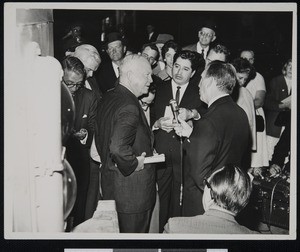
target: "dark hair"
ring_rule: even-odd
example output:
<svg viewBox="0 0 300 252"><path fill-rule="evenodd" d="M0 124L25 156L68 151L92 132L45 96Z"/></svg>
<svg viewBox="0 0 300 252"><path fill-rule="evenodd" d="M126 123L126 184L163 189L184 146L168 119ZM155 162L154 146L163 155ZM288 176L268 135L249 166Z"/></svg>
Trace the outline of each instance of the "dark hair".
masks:
<svg viewBox="0 0 300 252"><path fill-rule="evenodd" d="M232 63L235 68L237 73L245 73L249 74L248 78L246 82L247 83L256 77L256 71L252 64L246 59L244 58L239 58L241 57L234 59Z"/></svg>
<svg viewBox="0 0 300 252"><path fill-rule="evenodd" d="M195 70L199 67L200 61L200 54L197 53L189 50L181 50L183 51L176 52L174 56L173 62L175 63L177 59L177 58L181 57L180 58L189 60L191 63L191 67L193 72Z"/></svg>
<svg viewBox="0 0 300 252"><path fill-rule="evenodd" d="M173 40L168 40L170 41L167 41L164 45L161 50L162 58L165 59L165 55L168 51L170 47L171 48L174 49L175 53L181 50L181 46L178 44Z"/></svg>
<svg viewBox="0 0 300 252"><path fill-rule="evenodd" d="M284 64L282 68L282 74L285 76L287 72L287 68L288 64L292 62L292 59L291 58L287 60Z"/></svg>
<svg viewBox="0 0 300 252"><path fill-rule="evenodd" d="M159 59L159 55L160 55L158 47L153 43L146 43L148 44L144 44L142 47L141 53L142 52L143 52L146 47L150 47L151 49L156 51L157 53L157 55L155 59L157 61Z"/></svg>
<svg viewBox="0 0 300 252"><path fill-rule="evenodd" d="M225 55L225 62L227 62L229 55L230 57L230 52L228 48L225 46L221 44L217 44L213 46L210 50L212 50L217 53L221 53Z"/></svg>
<svg viewBox="0 0 300 252"><path fill-rule="evenodd" d="M236 83L236 71L234 67L230 63L226 63L221 61L215 60L208 64L206 71L205 77L212 77L216 80L217 84L216 85L219 89L220 90L229 94L231 94L233 90Z"/></svg>
<svg viewBox="0 0 300 252"><path fill-rule="evenodd" d="M157 89L157 85L154 81L150 84L149 88L149 92L153 93L154 94L155 94Z"/></svg>
<svg viewBox="0 0 300 252"><path fill-rule="evenodd" d="M64 71L66 70L76 72L78 74L82 75L85 80L85 75L86 75L83 63L77 58L72 56L66 56L62 61L62 67Z"/></svg>
<svg viewBox="0 0 300 252"><path fill-rule="evenodd" d="M252 184L249 176L247 172L235 165L227 164L220 169L213 173L208 180L211 188L212 197L217 205L227 210L236 214L240 212L247 204L249 201L252 189Z"/></svg>

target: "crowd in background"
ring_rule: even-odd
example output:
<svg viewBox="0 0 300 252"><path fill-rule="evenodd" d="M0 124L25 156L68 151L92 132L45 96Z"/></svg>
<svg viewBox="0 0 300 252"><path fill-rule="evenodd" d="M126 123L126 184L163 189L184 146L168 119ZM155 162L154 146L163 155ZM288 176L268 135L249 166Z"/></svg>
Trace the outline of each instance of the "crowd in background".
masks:
<svg viewBox="0 0 300 252"><path fill-rule="evenodd" d="M92 217L99 200L116 200L120 231L134 233L142 232L191 233L256 233L237 223L234 218L247 204L252 190L251 181L253 177L274 176L289 170L290 142L290 122L292 79L292 59L282 62L282 74L273 77L267 88L263 75L255 70L255 53L252 48L245 47L240 52L230 52L227 45L215 43L218 33L217 24L212 20L208 20L199 26L198 42L184 47L177 43L172 34L158 34L151 23L145 29L147 33L139 52L135 52L122 32L118 30L107 34L105 41L105 57L83 37L80 25L74 25L60 43L65 57L60 59L64 73L62 84L69 88L75 104L75 121L73 131L66 144L66 156L74 171L77 181L77 199L68 220L69 229ZM144 164L145 158L157 153L165 155L165 162ZM170 100L176 100L175 109L170 106ZM231 55L238 55L234 60Z"/></svg>

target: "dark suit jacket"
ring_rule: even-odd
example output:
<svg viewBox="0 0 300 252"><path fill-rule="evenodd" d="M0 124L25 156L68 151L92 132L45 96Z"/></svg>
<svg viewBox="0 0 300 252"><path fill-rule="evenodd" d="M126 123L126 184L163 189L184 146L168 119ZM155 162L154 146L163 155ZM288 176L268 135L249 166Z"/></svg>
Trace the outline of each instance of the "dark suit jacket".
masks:
<svg viewBox="0 0 300 252"><path fill-rule="evenodd" d="M192 44L184 47L183 50L188 50L192 51L197 52L197 43L193 44Z"/></svg>
<svg viewBox="0 0 300 252"><path fill-rule="evenodd" d="M183 216L191 216L199 214L203 214L202 198L203 190L203 180L211 175L213 171L220 168L224 165L230 163L240 165L243 157L247 149L250 135L249 129L249 125L246 113L235 103L230 96L225 96L215 101L208 109L201 119L195 122L193 131L189 139L183 143L185 152L184 161L184 183L183 206Z"/></svg>
<svg viewBox="0 0 300 252"><path fill-rule="evenodd" d="M104 93L108 90L114 88L117 82L117 77L114 71L112 64L113 63L109 60L110 61L105 62L99 66L98 70L95 72L95 76L99 86L99 87L103 94Z"/></svg>
<svg viewBox="0 0 300 252"><path fill-rule="evenodd" d="M168 133L163 130L159 129L154 131L155 139L155 148L158 153L164 153L166 156L166 162L170 162L172 158L172 151L179 151L180 143L179 139L174 130ZM173 97L171 80L170 80L158 86L154 103L153 108L151 111L151 117L154 118L150 121L154 124L155 121L164 116L165 107L169 105L169 101L174 98ZM201 114L205 110L199 96L199 89L195 82L190 82L187 87L183 96L180 102L179 107L190 109L199 108ZM177 157L180 153L176 153Z"/></svg>
<svg viewBox="0 0 300 252"><path fill-rule="evenodd" d="M158 34L157 32L154 32L149 40L149 34L147 33L145 37L145 43L153 43L157 40Z"/></svg>
<svg viewBox="0 0 300 252"><path fill-rule="evenodd" d="M87 79L87 80L89 84L90 85L92 90L96 97L98 102L99 102L102 97L103 94L102 93L100 89L97 81L95 77L93 76L88 78Z"/></svg>
<svg viewBox="0 0 300 252"><path fill-rule="evenodd" d="M279 127L275 125L275 121L280 111L284 110L279 108L279 106L280 102L284 99L289 96L288 91L287 85L283 75L281 75L276 77L271 80L269 88L267 92L264 106L266 115L266 134L275 137L279 137L281 132L282 127Z"/></svg>
<svg viewBox="0 0 300 252"><path fill-rule="evenodd" d="M128 89L121 85L117 85L115 89L108 91L104 96L100 103L97 116L96 125L96 133L95 138L97 150L101 157L102 163L102 188L104 200L116 200L117 211L123 213L140 213L152 208L155 201L155 168L150 164L145 164L144 169L140 171L135 171L138 164L136 157L141 155L145 151L148 157L153 155L153 136L143 111L138 100Z"/></svg>
<svg viewBox="0 0 300 252"><path fill-rule="evenodd" d="M86 143L84 146L88 148L91 146L93 136L95 127L94 123L95 123L96 112L97 106L97 101L96 97L92 91L83 87L76 92L74 97L73 98L75 106L75 117L74 128L77 132L78 131L82 128L84 128L88 130L88 138Z"/></svg>
<svg viewBox="0 0 300 252"><path fill-rule="evenodd" d="M76 199L71 215L75 216L74 217L74 226L85 220L84 219L85 203L87 191L88 189L90 169L90 148L92 141L94 132L97 103L96 97L92 91L83 87L77 91L73 97L74 102L75 106L75 116L74 129L77 133L82 127L88 131L88 137L86 143L82 144L79 140L72 135L68 139L66 145L66 156L75 174L77 182L77 194Z"/></svg>

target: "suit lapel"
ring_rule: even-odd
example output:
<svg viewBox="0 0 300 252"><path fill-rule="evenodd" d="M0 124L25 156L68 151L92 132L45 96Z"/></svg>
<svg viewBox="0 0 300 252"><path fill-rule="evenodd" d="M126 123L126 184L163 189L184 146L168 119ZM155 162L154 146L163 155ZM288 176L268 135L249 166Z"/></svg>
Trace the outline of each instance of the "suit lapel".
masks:
<svg viewBox="0 0 300 252"><path fill-rule="evenodd" d="M138 102L139 111L142 118L143 124L144 122L145 128L146 126L150 135L151 141L151 146L153 146L154 142L154 136L152 131L148 123L147 119L143 110L140 103Z"/></svg>

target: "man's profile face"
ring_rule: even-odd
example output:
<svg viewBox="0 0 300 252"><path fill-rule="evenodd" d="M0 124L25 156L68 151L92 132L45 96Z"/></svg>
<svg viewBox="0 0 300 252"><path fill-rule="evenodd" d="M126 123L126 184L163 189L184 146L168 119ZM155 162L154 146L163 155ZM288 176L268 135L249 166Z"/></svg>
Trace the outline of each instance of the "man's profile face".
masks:
<svg viewBox="0 0 300 252"><path fill-rule="evenodd" d="M219 60L220 61L225 62L226 58L226 57L224 53L217 53L213 50L210 50L205 60L206 64L206 66L211 62L215 60Z"/></svg>
<svg viewBox="0 0 300 252"><path fill-rule="evenodd" d="M192 72L191 61L187 59L183 59L180 57L178 57L175 62L173 66L172 71L173 80L179 85L183 85L189 82L190 78L193 76L194 72L193 70Z"/></svg>
<svg viewBox="0 0 300 252"><path fill-rule="evenodd" d="M199 85L198 84L199 90L200 100L201 100L207 104L209 103L208 95L209 87L213 80L213 78L211 77L207 77L207 69L206 69L202 72L201 77L201 79Z"/></svg>
<svg viewBox="0 0 300 252"><path fill-rule="evenodd" d="M138 66L135 62L135 65L132 66L132 73L131 86L134 90L135 95L138 97L144 94L148 93L151 82L153 81L151 76L152 74L152 70L150 65L148 61L143 60L139 60L140 64Z"/></svg>
<svg viewBox="0 0 300 252"><path fill-rule="evenodd" d="M94 71L96 71L99 65L99 64L92 59L88 60L88 61L84 63L84 66L86 74L86 78L94 76L93 75Z"/></svg>
<svg viewBox="0 0 300 252"><path fill-rule="evenodd" d="M156 62L156 57L157 59L158 52L152 49L148 46L142 51L142 56L146 58L152 67Z"/></svg>
<svg viewBox="0 0 300 252"><path fill-rule="evenodd" d="M108 44L107 48L107 52L110 58L113 62L121 60L124 56L125 50L123 45L121 41L119 40L115 41L114 41Z"/></svg>
<svg viewBox="0 0 300 252"><path fill-rule="evenodd" d="M199 31L198 35L200 44L202 45L200 46L205 46L205 47L209 45L210 43L214 41L216 37L215 38L215 33L212 29L204 27Z"/></svg>

